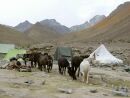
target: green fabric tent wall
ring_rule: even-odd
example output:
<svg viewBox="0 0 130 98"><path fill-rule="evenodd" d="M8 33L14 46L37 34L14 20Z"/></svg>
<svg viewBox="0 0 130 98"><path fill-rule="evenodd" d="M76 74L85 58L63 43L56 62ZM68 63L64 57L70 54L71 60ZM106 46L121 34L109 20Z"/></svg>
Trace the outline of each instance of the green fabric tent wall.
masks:
<svg viewBox="0 0 130 98"><path fill-rule="evenodd" d="M5 54L9 52L10 50L15 49L15 45L13 44L0 44L0 53L5 53Z"/></svg>
<svg viewBox="0 0 130 98"><path fill-rule="evenodd" d="M4 60L8 60L12 57L16 57L17 54L25 54L26 52L26 50L22 49L13 49L9 51L6 55L4 59Z"/></svg>
<svg viewBox="0 0 130 98"><path fill-rule="evenodd" d="M68 59L71 59L73 55L72 52L72 48L68 47L57 47L57 48L54 55L55 60L57 60L61 57L64 57Z"/></svg>

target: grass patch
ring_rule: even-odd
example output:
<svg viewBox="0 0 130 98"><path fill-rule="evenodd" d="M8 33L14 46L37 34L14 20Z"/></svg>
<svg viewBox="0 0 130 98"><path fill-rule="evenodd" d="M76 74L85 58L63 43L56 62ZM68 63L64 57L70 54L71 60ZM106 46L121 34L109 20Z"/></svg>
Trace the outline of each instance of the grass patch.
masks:
<svg viewBox="0 0 130 98"><path fill-rule="evenodd" d="M0 95L0 98L14 98L7 95Z"/></svg>
<svg viewBox="0 0 130 98"><path fill-rule="evenodd" d="M125 81L120 79L116 80L117 79L113 79L108 81L108 85L112 86L110 85L119 86L126 86L130 88L130 81L125 80L127 81Z"/></svg>

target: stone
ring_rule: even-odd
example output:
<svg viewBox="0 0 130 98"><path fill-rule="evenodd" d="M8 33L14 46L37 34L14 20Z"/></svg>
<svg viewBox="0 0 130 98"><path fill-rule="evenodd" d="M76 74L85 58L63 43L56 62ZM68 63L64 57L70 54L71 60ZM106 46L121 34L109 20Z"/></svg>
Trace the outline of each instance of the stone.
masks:
<svg viewBox="0 0 130 98"><path fill-rule="evenodd" d="M72 94L72 89L70 89L58 88L59 91L63 93L70 94Z"/></svg>
<svg viewBox="0 0 130 98"><path fill-rule="evenodd" d="M23 82L29 84L35 83L33 81L33 80L29 80L27 81Z"/></svg>
<svg viewBox="0 0 130 98"><path fill-rule="evenodd" d="M46 81L44 79L44 82L43 80L41 84L44 85L45 85Z"/></svg>
<svg viewBox="0 0 130 98"><path fill-rule="evenodd" d="M108 94L103 94L104 96L108 96Z"/></svg>
<svg viewBox="0 0 130 98"><path fill-rule="evenodd" d="M98 92L97 89L94 89L89 91L92 93L97 93Z"/></svg>
<svg viewBox="0 0 130 98"><path fill-rule="evenodd" d="M119 96L123 96L128 97L128 88L126 87L117 87L117 88L112 90L113 95Z"/></svg>

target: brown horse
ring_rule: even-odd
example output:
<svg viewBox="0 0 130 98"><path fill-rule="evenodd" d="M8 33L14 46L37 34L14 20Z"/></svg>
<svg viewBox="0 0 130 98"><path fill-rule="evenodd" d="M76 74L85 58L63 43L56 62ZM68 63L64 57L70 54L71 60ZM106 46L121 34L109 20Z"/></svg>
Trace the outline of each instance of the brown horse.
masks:
<svg viewBox="0 0 130 98"><path fill-rule="evenodd" d="M38 62L39 57L41 53L37 52L33 52L35 53L25 54L23 54L23 56L19 58L22 58L24 60L25 66L28 61L32 62L31 63L31 67L36 67L36 66Z"/></svg>
<svg viewBox="0 0 130 98"><path fill-rule="evenodd" d="M74 80L78 79L76 77L76 72L78 68L79 70L78 71L78 77L79 75L80 68L79 68L80 64L83 60L84 58L88 58L90 56L88 55L83 55L85 56L81 55L83 56L76 56L72 57L71 63L71 67L68 67L68 73L73 79Z"/></svg>
<svg viewBox="0 0 130 98"><path fill-rule="evenodd" d="M50 71L51 70L52 70L53 63L53 59L50 55L46 54L40 54L38 61L38 67L42 72L42 68L44 68L45 72L47 70L49 73Z"/></svg>

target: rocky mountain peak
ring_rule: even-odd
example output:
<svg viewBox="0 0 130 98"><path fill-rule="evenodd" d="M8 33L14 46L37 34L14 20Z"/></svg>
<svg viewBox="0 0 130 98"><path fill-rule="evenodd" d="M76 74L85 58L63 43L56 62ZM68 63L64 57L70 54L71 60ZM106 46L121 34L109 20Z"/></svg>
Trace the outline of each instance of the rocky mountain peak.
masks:
<svg viewBox="0 0 130 98"><path fill-rule="evenodd" d="M26 21L23 22L18 24L18 25L14 27L15 29L21 32L24 32L30 28L33 24L26 20Z"/></svg>
<svg viewBox="0 0 130 98"><path fill-rule="evenodd" d="M93 17L89 22L87 21L84 23L80 25L77 25L73 26L70 28L72 32L76 31L80 31L84 29L86 29L96 24L106 18L106 16L104 15L97 15Z"/></svg>
<svg viewBox="0 0 130 98"><path fill-rule="evenodd" d="M94 25L106 18L106 16L104 15L98 15L94 16L92 19L91 18L89 22L91 26L92 25L93 26Z"/></svg>

